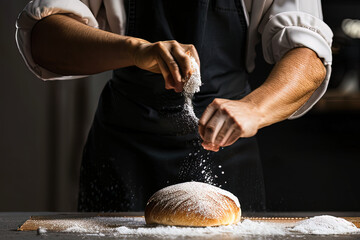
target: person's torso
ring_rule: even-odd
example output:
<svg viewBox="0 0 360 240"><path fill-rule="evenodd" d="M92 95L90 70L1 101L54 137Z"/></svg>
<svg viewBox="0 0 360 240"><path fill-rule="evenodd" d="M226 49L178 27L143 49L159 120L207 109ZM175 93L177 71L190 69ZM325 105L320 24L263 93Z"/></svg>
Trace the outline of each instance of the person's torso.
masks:
<svg viewBox="0 0 360 240"><path fill-rule="evenodd" d="M235 143L215 153L209 152L202 148L200 139L197 132L197 126L187 131L187 122L182 120L184 97L180 94L166 89L161 75L148 72L135 67L115 70L113 78L106 86L102 94L98 109L84 152L80 190L80 211L143 211L146 202L153 193L163 187L183 181L203 181L217 184L238 196L244 210L263 209L264 202L260 163L255 138L241 138ZM194 104L199 117L207 105L215 98L240 99L249 92L244 66L245 24L239 0L185 0L181 1L169 0L126 0L128 20L127 35L143 38L151 42L174 39L182 43L194 44L200 55L202 79L204 83L199 93L195 95Z"/></svg>
<svg viewBox="0 0 360 240"><path fill-rule="evenodd" d="M171 40L175 40L184 44L193 44L199 53L201 74L203 84L199 93L195 94L193 101L196 113L199 118L206 107L215 98L240 99L249 93L250 89L247 80L247 75L244 64L244 53L246 33L246 24L240 0L190 0L174 1L152 0L125 0L127 19L126 35L144 39L151 42ZM112 110L119 111L119 108L132 108L128 114L139 114L138 118L146 115L144 120L149 120L157 126L160 122L166 130L164 119L161 120L156 111L162 111L179 112L184 102L184 98L181 93L177 93L172 90L166 90L164 80L161 74L157 74L134 67L129 67L115 70L109 85L114 98L120 98L116 101L112 101ZM117 121L126 128L133 128L132 122ZM151 128L151 126L144 126L144 129ZM123 103L126 98L127 104ZM140 112L136 112L137 107Z"/></svg>

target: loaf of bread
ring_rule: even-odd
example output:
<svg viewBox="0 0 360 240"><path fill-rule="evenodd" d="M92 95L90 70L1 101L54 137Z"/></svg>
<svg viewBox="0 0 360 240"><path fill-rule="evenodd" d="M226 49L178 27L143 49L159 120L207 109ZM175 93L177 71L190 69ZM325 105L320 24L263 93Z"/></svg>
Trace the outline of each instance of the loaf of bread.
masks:
<svg viewBox="0 0 360 240"><path fill-rule="evenodd" d="M198 182L185 182L164 188L156 192L149 200L145 209L145 219L147 224L157 224L179 226L195 226L200 227L226 225L233 224L239 222L241 217L241 211L239 202L236 196L229 192L209 184Z"/></svg>

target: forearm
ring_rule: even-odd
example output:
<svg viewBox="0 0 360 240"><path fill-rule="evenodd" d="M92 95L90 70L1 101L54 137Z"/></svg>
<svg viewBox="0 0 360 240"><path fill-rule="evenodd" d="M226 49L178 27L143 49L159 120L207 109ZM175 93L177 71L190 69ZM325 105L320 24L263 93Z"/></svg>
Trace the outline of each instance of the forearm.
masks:
<svg viewBox="0 0 360 240"><path fill-rule="evenodd" d="M241 137L245 138L254 136L260 128L264 127L288 118L306 102L312 94L320 85L325 77L325 68L320 60L312 50L305 48L297 48L288 52L275 66L264 84L263 84L241 100L216 99L207 107L199 121L199 133L204 142L202 144L205 149L213 151L218 151L220 147L225 147L232 144Z"/></svg>
<svg viewBox="0 0 360 240"><path fill-rule="evenodd" d="M41 66L55 73L66 75L85 75L97 73L112 69L134 65L133 54L139 42L147 42L144 40L119 35L90 27L75 20L65 15L53 15L39 21L32 30L31 42L32 46L32 53L34 61Z"/></svg>
<svg viewBox="0 0 360 240"><path fill-rule="evenodd" d="M264 84L245 97L242 101L251 103L261 115L261 119L258 127L261 128L286 119L290 116L305 103L319 86L325 78L326 70L323 64L316 54L311 50L307 48L295 48L287 53L274 67Z"/></svg>

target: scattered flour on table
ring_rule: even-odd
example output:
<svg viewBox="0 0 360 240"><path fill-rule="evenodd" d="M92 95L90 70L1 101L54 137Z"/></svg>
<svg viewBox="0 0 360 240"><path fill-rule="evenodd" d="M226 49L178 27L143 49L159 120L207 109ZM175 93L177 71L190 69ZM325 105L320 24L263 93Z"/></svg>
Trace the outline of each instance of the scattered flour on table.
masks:
<svg viewBox="0 0 360 240"><path fill-rule="evenodd" d="M77 224L76 224L72 226L67 228L64 232L71 232L84 233L88 232L88 228L85 227ZM94 231L94 229L91 230Z"/></svg>
<svg viewBox="0 0 360 240"><path fill-rule="evenodd" d="M356 233L360 233L360 229L359 229L352 223L344 219L331 216L327 215L321 215L323 216L318 216L308 219L304 220L300 222L292 229L293 231L305 234L341 234Z"/></svg>
<svg viewBox="0 0 360 240"><path fill-rule="evenodd" d="M246 219L237 224L233 225L214 227L183 227L146 225L144 218L138 217L97 217L79 220L67 220L66 227L62 232L71 232L78 233L89 236L113 236L117 237L124 236L130 237L143 236L163 238L204 237L237 237L249 235L265 236L274 235L288 235L321 234L325 235L342 234L360 234L360 230L353 224L341 218L337 218L332 216L318 216L298 222L295 224L277 223L254 221ZM61 222L60 225L65 223Z"/></svg>
<svg viewBox="0 0 360 240"><path fill-rule="evenodd" d="M253 221L249 220L244 220L243 222L235 225L222 226L218 227L185 227L163 226L158 226L150 228L148 227L140 228L136 229L124 227L119 227L115 229L116 231L115 235L136 235L145 236L168 237L184 237L215 236L224 235L229 236L254 235L285 235L286 231L283 229L277 227L273 224Z"/></svg>
<svg viewBox="0 0 360 240"><path fill-rule="evenodd" d="M37 230L37 234L39 235L43 235L47 233L47 230L45 228L39 227Z"/></svg>

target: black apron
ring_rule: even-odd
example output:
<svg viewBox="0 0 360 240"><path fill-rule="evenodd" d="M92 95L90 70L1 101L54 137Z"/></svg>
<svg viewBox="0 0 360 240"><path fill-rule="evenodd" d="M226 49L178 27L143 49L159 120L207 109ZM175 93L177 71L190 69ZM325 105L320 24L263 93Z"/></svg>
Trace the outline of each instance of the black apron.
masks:
<svg viewBox="0 0 360 240"><path fill-rule="evenodd" d="M209 182L230 191L238 197L244 211L263 211L265 206L262 172L255 138L240 139L234 144L215 153L202 149L197 130L197 126L188 121L183 109L184 97L179 93L165 89L164 81L161 75L142 70L134 66L115 70L112 77L103 90L93 124L84 150L80 181L79 211L143 211L147 201L152 194L163 187L185 181L198 181ZM244 65L244 53L246 26L240 0L183 0L179 1L159 0L129 0L125 2L127 17L127 35L141 38L153 42L165 40L174 40L186 44L194 44L200 56L203 85L199 93L195 94L193 101L196 115L200 117L205 108L216 98L240 99L250 92Z"/></svg>

